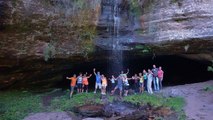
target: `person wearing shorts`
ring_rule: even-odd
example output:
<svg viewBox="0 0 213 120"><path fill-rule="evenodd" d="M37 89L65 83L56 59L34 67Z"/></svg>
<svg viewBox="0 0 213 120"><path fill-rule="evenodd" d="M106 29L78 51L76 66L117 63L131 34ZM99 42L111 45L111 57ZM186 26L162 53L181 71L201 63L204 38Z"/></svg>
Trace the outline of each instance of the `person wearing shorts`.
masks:
<svg viewBox="0 0 213 120"><path fill-rule="evenodd" d="M117 80L117 84L114 89L114 90L111 91L111 95L113 95L116 90L119 89L120 93L120 97L122 97L123 83L123 76L119 76L116 80Z"/></svg>
<svg viewBox="0 0 213 120"><path fill-rule="evenodd" d="M75 86L76 86L76 83L77 79L75 73L72 78L71 76L70 78L68 77L65 78L71 80L70 85L70 93L69 97L71 98L73 94Z"/></svg>
<svg viewBox="0 0 213 120"><path fill-rule="evenodd" d="M106 77L103 75L101 76L102 82L102 92L100 92L104 95L106 95L106 93L107 81Z"/></svg>
<svg viewBox="0 0 213 120"><path fill-rule="evenodd" d="M134 82L134 88L135 94L139 92L139 78L136 73L133 77L132 75L132 79Z"/></svg>
<svg viewBox="0 0 213 120"><path fill-rule="evenodd" d="M144 78L142 74L143 73L139 73L139 83L140 89L140 93L143 93L144 89Z"/></svg>
<svg viewBox="0 0 213 120"><path fill-rule="evenodd" d="M86 91L84 92L88 93L88 87L89 83L88 79L93 75L91 73L88 77L87 74L88 73L84 74L82 83L83 85L83 92Z"/></svg>
<svg viewBox="0 0 213 120"><path fill-rule="evenodd" d="M116 84L115 83L116 78L115 78L113 74L110 80L111 82L111 90L113 90L114 89Z"/></svg>
<svg viewBox="0 0 213 120"><path fill-rule="evenodd" d="M147 73L145 69L144 68L143 73L144 84L144 88L146 92L147 90L147 81L148 83Z"/></svg>
<svg viewBox="0 0 213 120"><path fill-rule="evenodd" d="M128 78L124 77L123 79L124 91L124 96L127 96L128 94L129 87L129 83L128 80L133 78Z"/></svg>
<svg viewBox="0 0 213 120"><path fill-rule="evenodd" d="M83 77L81 72L77 78L77 81L78 93L82 93L82 85Z"/></svg>
<svg viewBox="0 0 213 120"><path fill-rule="evenodd" d="M93 70L94 74L96 77L95 89L94 93L96 93L97 89L101 89L102 88L101 81L101 77L100 72L97 72L96 74L96 69L94 68Z"/></svg>

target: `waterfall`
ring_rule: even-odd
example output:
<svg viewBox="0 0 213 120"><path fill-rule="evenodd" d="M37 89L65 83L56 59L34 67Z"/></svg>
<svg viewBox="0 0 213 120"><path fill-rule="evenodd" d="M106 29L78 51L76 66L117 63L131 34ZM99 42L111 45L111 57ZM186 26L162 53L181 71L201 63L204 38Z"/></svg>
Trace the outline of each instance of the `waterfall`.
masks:
<svg viewBox="0 0 213 120"><path fill-rule="evenodd" d="M120 25L121 21L120 16L121 18L120 13L119 4L120 4L118 0L113 0L112 7L113 10L112 11L111 15L113 19L112 22L113 20L113 30L110 31L114 31L111 34L111 38L113 42L112 47L113 47L112 50L111 54L112 60L111 66L113 71L112 71L114 74L120 72L123 68L123 50L122 52L120 41L121 39L119 38L120 34L119 35L120 31Z"/></svg>

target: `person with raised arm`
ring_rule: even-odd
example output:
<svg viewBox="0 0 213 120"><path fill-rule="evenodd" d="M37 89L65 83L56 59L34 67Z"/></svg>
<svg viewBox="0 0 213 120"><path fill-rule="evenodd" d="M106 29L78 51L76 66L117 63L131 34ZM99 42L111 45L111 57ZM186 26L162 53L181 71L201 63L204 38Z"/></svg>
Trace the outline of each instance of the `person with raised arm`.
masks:
<svg viewBox="0 0 213 120"><path fill-rule="evenodd" d="M125 71L121 71L120 77L121 76L123 76L127 78L128 73L129 75L129 70L128 68L126 73L123 72Z"/></svg>
<svg viewBox="0 0 213 120"><path fill-rule="evenodd" d="M96 77L95 88L94 93L96 93L98 88L101 90L102 87L101 82L101 76L99 70L96 74L96 69L94 68L93 70L94 74Z"/></svg>
<svg viewBox="0 0 213 120"><path fill-rule="evenodd" d="M124 92L124 96L127 96L128 94L129 88L129 84L128 80L131 80L133 78L127 78L127 75L126 77L124 76L123 75L123 80Z"/></svg>
<svg viewBox="0 0 213 120"><path fill-rule="evenodd" d="M113 74L111 78L109 78L111 82L111 90L113 90L114 89L116 84L115 83L115 82L117 78L113 77L115 76Z"/></svg>
<svg viewBox="0 0 213 120"><path fill-rule="evenodd" d="M121 99L122 95L123 85L123 76L119 75L117 79L115 80L117 80L117 84L113 90L111 91L111 95L115 95L114 94L117 89L119 89L120 94L119 94Z"/></svg>
<svg viewBox="0 0 213 120"><path fill-rule="evenodd" d="M83 77L83 82L82 80L83 88L83 92L86 91L84 92L88 93L88 87L89 83L88 79L93 75L91 73L88 77L86 72Z"/></svg>
<svg viewBox="0 0 213 120"><path fill-rule="evenodd" d="M73 77L66 77L66 79L70 80L70 93L69 98L71 98L73 94L75 86L76 86L76 83L77 79L75 74L74 73Z"/></svg>
<svg viewBox="0 0 213 120"><path fill-rule="evenodd" d="M139 92L139 78L137 74L133 75L135 76L132 76L132 80L134 81L134 88L135 94Z"/></svg>

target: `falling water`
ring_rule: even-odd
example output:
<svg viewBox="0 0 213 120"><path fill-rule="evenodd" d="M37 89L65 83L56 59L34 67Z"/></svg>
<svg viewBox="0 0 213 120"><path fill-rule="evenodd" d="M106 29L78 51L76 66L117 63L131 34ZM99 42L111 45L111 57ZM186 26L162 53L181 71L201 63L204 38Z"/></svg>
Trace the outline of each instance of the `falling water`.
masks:
<svg viewBox="0 0 213 120"><path fill-rule="evenodd" d="M111 30L111 38L113 43L112 46L112 54L111 52L112 61L111 66L113 71L111 72L116 73L117 73L123 69L123 53L121 48L120 39L121 41L120 36L120 25L121 21L120 17L119 0L113 0L112 3L113 1L112 6L113 4L112 9L113 9L111 15L113 19L112 22L113 20L113 30Z"/></svg>

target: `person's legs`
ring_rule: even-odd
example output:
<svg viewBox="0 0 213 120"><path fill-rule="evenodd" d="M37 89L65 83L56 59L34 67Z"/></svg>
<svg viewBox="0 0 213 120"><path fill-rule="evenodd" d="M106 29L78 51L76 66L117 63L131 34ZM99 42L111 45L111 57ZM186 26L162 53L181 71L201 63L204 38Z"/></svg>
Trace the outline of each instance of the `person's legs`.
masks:
<svg viewBox="0 0 213 120"><path fill-rule="evenodd" d="M122 86L119 86L120 93L119 96L122 97Z"/></svg>
<svg viewBox="0 0 213 120"><path fill-rule="evenodd" d="M156 79L155 78L157 77L153 77L153 81L152 79L154 86L154 90L156 91L157 90Z"/></svg>
<svg viewBox="0 0 213 120"><path fill-rule="evenodd" d="M101 90L101 94L103 94L104 88L103 84L102 86Z"/></svg>
<svg viewBox="0 0 213 120"><path fill-rule="evenodd" d="M150 85L149 83L150 87L149 85L150 90L150 94L153 94L152 87L152 80L150 80Z"/></svg>
<svg viewBox="0 0 213 120"><path fill-rule="evenodd" d="M103 95L107 94L106 93L106 85L104 85L103 88Z"/></svg>
<svg viewBox="0 0 213 120"><path fill-rule="evenodd" d="M128 86L124 86L124 96L127 96L128 94Z"/></svg>
<svg viewBox="0 0 213 120"><path fill-rule="evenodd" d="M95 83L95 89L94 93L96 93L98 85L99 84Z"/></svg>
<svg viewBox="0 0 213 120"><path fill-rule="evenodd" d="M77 93L80 93L80 84L77 84Z"/></svg>
<svg viewBox="0 0 213 120"><path fill-rule="evenodd" d="M116 86L114 82L112 85L112 89L111 89L112 91L115 87Z"/></svg>
<svg viewBox="0 0 213 120"><path fill-rule="evenodd" d="M100 83L98 83L98 87L101 91L102 87L102 84Z"/></svg>
<svg viewBox="0 0 213 120"><path fill-rule="evenodd" d="M88 85L86 85L86 93L88 93Z"/></svg>
<svg viewBox="0 0 213 120"><path fill-rule="evenodd" d="M144 83L144 90L147 91L147 80L145 78Z"/></svg>
<svg viewBox="0 0 213 120"><path fill-rule="evenodd" d="M137 83L134 83L134 92L137 93L138 91L137 92L138 86L137 88Z"/></svg>
<svg viewBox="0 0 213 120"><path fill-rule="evenodd" d="M81 87L82 87L80 83L79 85L79 93L81 93Z"/></svg>
<svg viewBox="0 0 213 120"><path fill-rule="evenodd" d="M74 87L72 86L70 86L70 96L69 96L71 99L74 89Z"/></svg>
<svg viewBox="0 0 213 120"><path fill-rule="evenodd" d="M141 87L141 93L143 93L144 89L144 84L142 82Z"/></svg>
<svg viewBox="0 0 213 120"><path fill-rule="evenodd" d="M148 79L147 84L148 93L152 94L151 82L153 81L149 80Z"/></svg>
<svg viewBox="0 0 213 120"><path fill-rule="evenodd" d="M119 86L115 86L115 88L111 91L111 95L113 95L116 90L118 87Z"/></svg>
<svg viewBox="0 0 213 120"><path fill-rule="evenodd" d="M157 91L161 90L159 88L159 81L158 77L155 77L156 81L156 87Z"/></svg>
<svg viewBox="0 0 213 120"><path fill-rule="evenodd" d="M162 78L159 78L160 89L162 89Z"/></svg>

